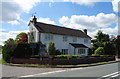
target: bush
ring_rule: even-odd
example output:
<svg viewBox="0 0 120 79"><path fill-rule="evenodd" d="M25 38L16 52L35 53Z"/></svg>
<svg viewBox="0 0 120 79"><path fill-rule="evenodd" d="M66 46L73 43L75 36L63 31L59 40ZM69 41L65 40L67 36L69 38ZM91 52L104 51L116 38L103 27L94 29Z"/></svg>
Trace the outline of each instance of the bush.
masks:
<svg viewBox="0 0 120 79"><path fill-rule="evenodd" d="M55 44L53 42L49 42L48 47L49 56L50 55L56 55L56 51Z"/></svg>
<svg viewBox="0 0 120 79"><path fill-rule="evenodd" d="M3 48L2 52L3 56L3 59L7 62L9 62L10 56L11 58L14 54L14 50L16 49L17 45L18 44L6 44L8 45L4 45Z"/></svg>
<svg viewBox="0 0 120 79"><path fill-rule="evenodd" d="M56 55L61 55L61 54L60 50L56 50Z"/></svg>
<svg viewBox="0 0 120 79"><path fill-rule="evenodd" d="M34 50L34 54L38 54L39 48L39 44L37 43L31 43L36 45L36 48L33 49L31 48L30 47L31 44L26 43L24 44L8 44L3 46L3 50L2 51L3 55L3 59L8 62L9 62L10 57L21 58L25 58L23 57L27 58L31 56L33 52L31 51Z"/></svg>
<svg viewBox="0 0 120 79"><path fill-rule="evenodd" d="M59 58L73 58L82 57L84 56L74 55L58 55L54 57Z"/></svg>
<svg viewBox="0 0 120 79"><path fill-rule="evenodd" d="M95 55L94 53L95 56L104 55L104 47L98 47L95 51Z"/></svg>

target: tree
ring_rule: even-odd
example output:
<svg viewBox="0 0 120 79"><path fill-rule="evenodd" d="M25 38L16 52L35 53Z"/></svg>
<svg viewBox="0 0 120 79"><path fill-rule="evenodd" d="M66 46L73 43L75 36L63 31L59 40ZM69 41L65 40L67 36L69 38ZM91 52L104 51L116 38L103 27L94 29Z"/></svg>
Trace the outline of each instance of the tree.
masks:
<svg viewBox="0 0 120 79"><path fill-rule="evenodd" d="M19 43L27 43L28 41L28 35L26 33L22 32L16 36L16 42Z"/></svg>
<svg viewBox="0 0 120 79"><path fill-rule="evenodd" d="M4 41L5 46L6 45L10 44L14 44L15 42L16 41L12 38L7 39L9 40Z"/></svg>
<svg viewBox="0 0 120 79"><path fill-rule="evenodd" d="M93 44L92 49L94 51L99 47L104 47L106 43L110 42L110 39L108 34L104 34L100 29L97 33L97 36L96 34L95 39L91 40L92 44Z"/></svg>
<svg viewBox="0 0 120 79"><path fill-rule="evenodd" d="M116 54L120 56L120 36L119 34L115 40L114 39L114 44L116 49L114 50L116 50Z"/></svg>
<svg viewBox="0 0 120 79"><path fill-rule="evenodd" d="M53 42L49 42L48 47L49 56L50 55L56 55L56 48L54 43Z"/></svg>
<svg viewBox="0 0 120 79"><path fill-rule="evenodd" d="M104 47L98 47L95 51L95 55L104 55Z"/></svg>

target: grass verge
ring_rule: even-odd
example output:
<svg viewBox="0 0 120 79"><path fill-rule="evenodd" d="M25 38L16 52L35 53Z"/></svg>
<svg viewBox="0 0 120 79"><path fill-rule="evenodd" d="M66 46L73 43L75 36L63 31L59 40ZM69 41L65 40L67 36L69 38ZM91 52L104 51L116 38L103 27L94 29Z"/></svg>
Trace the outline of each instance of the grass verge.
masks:
<svg viewBox="0 0 120 79"><path fill-rule="evenodd" d="M2 59L1 61L0 59L0 63L7 65L13 66L24 67L29 67L42 68L71 68L84 67L95 66L100 65L114 63L119 61L115 61L103 62L96 63L86 64L72 65L53 65L45 64L47 65L34 64L19 64L7 63Z"/></svg>

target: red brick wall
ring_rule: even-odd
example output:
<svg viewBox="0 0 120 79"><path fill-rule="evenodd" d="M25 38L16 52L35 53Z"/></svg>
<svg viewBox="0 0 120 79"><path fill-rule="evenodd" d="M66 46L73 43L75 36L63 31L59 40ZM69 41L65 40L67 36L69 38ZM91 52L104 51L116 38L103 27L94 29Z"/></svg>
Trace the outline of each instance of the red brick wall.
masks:
<svg viewBox="0 0 120 79"><path fill-rule="evenodd" d="M47 64L60 65L68 65L81 64L86 64L93 63L102 62L111 61L115 60L115 57L82 57L84 58L75 59L77 58L65 59L49 59L51 58L41 60L39 59L33 59L19 58L11 58L10 61L12 63L22 63L35 64Z"/></svg>

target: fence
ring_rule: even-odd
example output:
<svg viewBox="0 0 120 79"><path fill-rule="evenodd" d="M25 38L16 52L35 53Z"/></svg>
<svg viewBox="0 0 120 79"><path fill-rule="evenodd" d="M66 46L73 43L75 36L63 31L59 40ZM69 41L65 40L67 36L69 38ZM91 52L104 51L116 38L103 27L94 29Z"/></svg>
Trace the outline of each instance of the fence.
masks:
<svg viewBox="0 0 120 79"><path fill-rule="evenodd" d="M57 58L51 59L53 58L38 59L37 57L37 59L31 58L33 59L19 58L11 58L10 61L12 63L20 63L18 64L22 63L26 64L24 63L31 64L44 64L59 65L70 65L85 64L96 63L100 62L104 62L111 61L115 60L115 57L113 56L109 57L89 57L75 58L66 59L68 58Z"/></svg>

